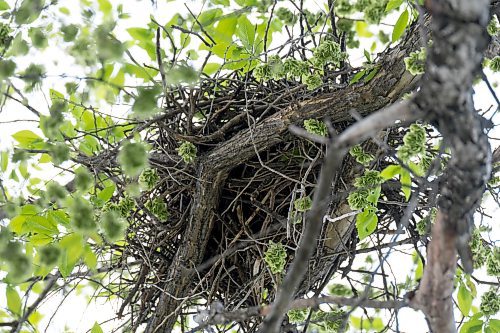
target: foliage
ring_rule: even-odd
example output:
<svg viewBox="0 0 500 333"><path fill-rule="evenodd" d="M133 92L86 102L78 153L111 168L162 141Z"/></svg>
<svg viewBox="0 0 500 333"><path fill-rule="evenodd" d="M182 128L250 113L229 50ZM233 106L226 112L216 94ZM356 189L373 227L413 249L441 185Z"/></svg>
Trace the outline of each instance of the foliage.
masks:
<svg viewBox="0 0 500 333"><path fill-rule="evenodd" d="M491 289L482 295L480 309L483 314L487 316L491 316L494 315L500 311L500 299L498 296L498 291L493 289Z"/></svg>
<svg viewBox="0 0 500 333"><path fill-rule="evenodd" d="M314 119L307 119L309 120L304 120L304 126L307 132L318 135L318 136L322 136L326 137L328 134L328 130L325 123L321 121Z"/></svg>
<svg viewBox="0 0 500 333"><path fill-rule="evenodd" d="M287 260L287 256L285 248L281 243L275 243L271 240L265 253L264 259L272 273L275 274L283 273Z"/></svg>
<svg viewBox="0 0 500 333"><path fill-rule="evenodd" d="M310 210L312 206L312 199L308 196L304 196L304 197L297 199L294 202L294 207L296 211L300 212L304 212Z"/></svg>
<svg viewBox="0 0 500 333"><path fill-rule="evenodd" d="M407 70L413 75L419 75L424 73L426 57L426 52L425 48L421 48L421 49L417 51L411 52L409 56L404 59L406 67Z"/></svg>
<svg viewBox="0 0 500 333"><path fill-rule="evenodd" d="M349 152L351 156L355 157L356 161L361 164L365 166L366 166L373 160L374 156L364 151L362 147L360 145L356 145L351 148Z"/></svg>
<svg viewBox="0 0 500 333"><path fill-rule="evenodd" d="M500 72L500 56L495 56L494 58L489 61L489 65L490 69L494 71L495 72Z"/></svg>
<svg viewBox="0 0 500 333"><path fill-rule="evenodd" d="M497 15L493 15L493 16L489 23L487 27L487 32L492 36L497 36L500 32L500 26Z"/></svg>
<svg viewBox="0 0 500 333"><path fill-rule="evenodd" d="M0 278L5 285L5 302L0 303L0 322L18 326L20 332L42 330L38 308L29 313L33 298L46 295L73 290L123 302L120 316L126 331L136 331L154 315L163 291L179 282L167 277L197 217L204 221L194 229L209 236L195 239L186 253L195 253L198 259L176 268L190 272L219 255L221 260L206 267L181 290L199 290L196 297L183 297L182 313L190 313L220 297L228 310L272 301L306 227L321 164L325 157L326 145L313 145L282 130L260 139L259 129L280 122L303 126L307 132L327 138L331 133L322 118L348 108L343 104L362 99L356 110L365 115L386 96L366 96L368 90L378 93L377 79L389 71L383 59L390 47L399 47L407 69L413 76L425 73L426 47L411 53L406 45L410 25L419 21L415 1L389 0L336 0L332 11L327 4L302 8L298 1L210 0L198 12L189 4L176 11L159 10L144 1L151 14L142 20L129 1L78 0L79 7L60 1L29 0L0 2L0 99L2 118L0 165ZM384 139L384 150L369 140L351 148L344 169L330 190L337 196L329 205L331 218L345 213L335 210L347 203L356 220L354 234L331 235L328 227L341 222L324 223L320 244L308 268L309 279L300 286L298 297L336 277L330 267L344 267L344 249L363 250L384 245L416 186L426 177L441 178L443 169L433 166L441 147L431 125L413 124L406 130L396 123ZM493 327L495 321L475 317L473 302L481 299L480 316L493 316L499 305L493 289L481 296L467 277L457 276L457 302L470 327L481 320L481 327ZM337 331L348 320L355 329L384 330L382 319L361 317L339 308L328 311L314 309L310 317L312 329L321 332ZM411 246L423 250L437 212L428 193L421 190L407 229ZM470 242L476 268L486 265L487 274L498 277L499 249L480 235L488 230L476 229ZM200 169L209 153L229 143L251 142L261 140L250 152L237 152L226 166L214 170ZM367 277L348 266L342 276L347 280L331 282L325 289L331 294L346 297L361 296ZM399 297L414 287L421 276L422 260L415 259L412 276L383 292L370 291L369 298ZM335 95L341 102L319 106L328 110L317 116L313 110L277 118L278 113ZM300 325L306 322L310 309L289 310L289 322ZM340 134L353 120L346 113L331 124ZM498 35L499 27L496 15L486 28L491 36ZM245 332L254 330L261 318L239 323ZM97 333L109 330L92 319L86 329ZM495 72L500 71L500 56L484 63ZM349 239L339 247L330 247L332 240ZM187 332L190 322L184 318L177 323ZM372 256L361 270L374 270ZM196 214L208 203L212 205L206 214ZM353 90L367 88L362 95L349 95ZM228 158L219 155L213 166ZM150 1L164 9L165 2ZM226 326L217 324L217 330L229 330ZM438 163L446 163L447 151ZM361 61L353 54L365 54ZM249 247L239 250L240 243Z"/></svg>
<svg viewBox="0 0 500 333"><path fill-rule="evenodd" d="M133 177L139 176L148 165L147 156L147 151L145 146L141 143L126 142L123 146L118 155L118 160L125 173L130 176Z"/></svg>
<svg viewBox="0 0 500 333"><path fill-rule="evenodd" d="M184 141L177 149L177 151L179 155L183 159L185 163L191 163L195 160L197 152L197 149L195 145L190 142Z"/></svg>
<svg viewBox="0 0 500 333"><path fill-rule="evenodd" d="M149 190L153 189L160 179L156 169L145 169L141 174L139 180L141 184L144 184L144 187L148 190Z"/></svg>

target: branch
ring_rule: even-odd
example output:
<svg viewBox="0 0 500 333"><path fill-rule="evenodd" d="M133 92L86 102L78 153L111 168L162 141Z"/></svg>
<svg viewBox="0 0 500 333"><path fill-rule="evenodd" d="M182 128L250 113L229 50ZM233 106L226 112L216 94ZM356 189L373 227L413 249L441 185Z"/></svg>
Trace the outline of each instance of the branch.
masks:
<svg viewBox="0 0 500 333"><path fill-rule="evenodd" d="M45 287L36 300L24 312L21 318L12 326L11 333L16 333L20 332L23 324L28 318L37 308L42 301L44 300L47 295L52 289L56 283L59 276L56 274L48 281Z"/></svg>
<svg viewBox="0 0 500 333"><path fill-rule="evenodd" d="M271 308L269 305L245 308L229 311L224 310L219 303L215 303L207 310L203 310L199 312L197 317L199 326L188 332L191 333L200 331L211 325L220 325L232 322L241 322L251 318L264 316L268 314ZM334 304L340 306L352 306L359 305L363 308L384 309L398 309L409 306L405 300L393 300L381 301L366 299L341 297L335 296L324 296L320 297L314 297L306 299L296 299L290 303L289 309L307 309L305 308L317 309L320 304Z"/></svg>
<svg viewBox="0 0 500 333"><path fill-rule="evenodd" d="M365 118L356 123L343 132L339 137L334 139L328 148L325 161L321 171L317 189L315 191L312 207L307 216L305 229L301 238L299 247L296 252L294 260L279 290L275 300L268 315L260 328L259 333L270 333L279 332L281 323L307 270L309 261L316 248L318 239L323 223L323 218L326 214L331 197L331 184L348 148L360 142L381 130L391 126L398 120L417 120L420 113L412 111L410 102L405 101L400 103L396 103Z"/></svg>

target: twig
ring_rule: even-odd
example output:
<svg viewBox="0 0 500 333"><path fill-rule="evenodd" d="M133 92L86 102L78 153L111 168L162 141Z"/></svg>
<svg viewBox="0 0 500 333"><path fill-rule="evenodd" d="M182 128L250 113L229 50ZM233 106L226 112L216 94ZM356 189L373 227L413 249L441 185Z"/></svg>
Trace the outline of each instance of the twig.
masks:
<svg viewBox="0 0 500 333"><path fill-rule="evenodd" d="M12 327L11 333L16 333L20 332L21 329L23 324L28 318L37 308L51 290L56 283L58 278L59 278L59 275L54 275L47 283L47 284L43 290L39 295L37 299L33 302L31 306L26 309L23 314L21 318L17 321L15 326Z"/></svg>

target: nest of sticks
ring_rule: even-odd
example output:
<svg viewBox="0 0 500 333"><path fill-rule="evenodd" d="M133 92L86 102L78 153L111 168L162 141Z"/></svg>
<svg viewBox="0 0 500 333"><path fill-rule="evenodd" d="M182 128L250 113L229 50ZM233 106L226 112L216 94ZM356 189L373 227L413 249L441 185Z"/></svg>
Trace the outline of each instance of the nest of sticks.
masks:
<svg viewBox="0 0 500 333"><path fill-rule="evenodd" d="M178 87L168 90L163 99L163 113L139 126L150 145L150 167L158 172L159 180L154 187L135 199L136 209L129 217L130 224L126 246L116 248L118 255L115 265L125 267L116 285L123 303L118 315L130 314L132 318L131 329L135 329L147 321L157 305L165 286L177 282L166 277L172 274L172 264L181 243L186 240L191 217L198 207L195 197L201 171L197 159L220 145L246 132L246 140L252 140L252 127L284 109L313 98L317 95L344 88L349 84L328 84L329 77L321 90L310 92L302 83L283 80L271 81L264 85L247 76L233 73L215 78L204 78L197 87ZM227 310L255 306L272 299L299 243L306 213L298 211L294 206L295 200L308 196L312 197L326 149L324 145L287 133L280 143L263 150L256 146L254 157L233 163L234 167L222 171L224 180L215 207L211 209L214 221L204 240L192 239L191 250L202 254L199 261L184 269L194 272L189 297L181 302L181 316L191 314L195 306L206 306L215 301L221 301ZM358 241L354 220L346 201L354 179L363 172L363 167L349 155L343 163L343 171L332 186L333 199L330 205L330 217L348 216L333 223L325 223L319 244L298 294L322 290L344 261L344 273L348 272L353 251ZM264 259L270 241L283 244L287 250L287 265L283 274L273 274ZM392 218L403 215L401 206L381 206L379 229L387 229ZM147 209L147 202L160 197L168 209L168 220L161 221ZM181 142L190 142L197 147L197 158L193 163L187 163L177 154ZM376 144L367 141L364 145L364 149L377 157L373 163L382 168L384 155ZM395 146L402 141L402 132L395 130L385 132L385 142ZM404 202L397 185L383 188L385 195L395 201ZM354 119L344 121L336 121L329 129L340 132ZM257 317L241 324L253 331ZM331 73L332 82L342 74Z"/></svg>

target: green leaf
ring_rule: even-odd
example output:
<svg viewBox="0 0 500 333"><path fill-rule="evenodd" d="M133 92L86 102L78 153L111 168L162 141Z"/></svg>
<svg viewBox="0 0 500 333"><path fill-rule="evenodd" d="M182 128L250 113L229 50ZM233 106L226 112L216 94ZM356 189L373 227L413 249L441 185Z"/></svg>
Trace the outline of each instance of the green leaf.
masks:
<svg viewBox="0 0 500 333"><path fill-rule="evenodd" d="M408 201L410 197L411 193L411 177L410 173L407 169L401 168L400 177L401 175L400 183L401 181L402 188L406 201Z"/></svg>
<svg viewBox="0 0 500 333"><path fill-rule="evenodd" d="M375 68L371 70L369 74L364 78L364 82L368 82L372 79L373 79L376 74L378 73L379 69L379 67L375 67Z"/></svg>
<svg viewBox="0 0 500 333"><path fill-rule="evenodd" d="M367 198L369 202L373 204L375 207L377 204L380 196L381 190L381 186L379 185L380 186L376 186L374 189L370 190L370 193Z"/></svg>
<svg viewBox="0 0 500 333"><path fill-rule="evenodd" d="M234 33L235 33L238 21L236 17L228 17L219 21L215 29L215 33L213 37L217 44L224 42L228 44L232 43Z"/></svg>
<svg viewBox="0 0 500 333"><path fill-rule="evenodd" d="M371 63L371 57L369 52L365 49L363 50L364 54L365 58L366 58L368 63Z"/></svg>
<svg viewBox="0 0 500 333"><path fill-rule="evenodd" d="M469 313L472 305L472 302L473 298L470 292L465 286L463 283L461 283L458 292L457 296L458 306L460 310L464 316L468 316Z"/></svg>
<svg viewBox="0 0 500 333"><path fill-rule="evenodd" d="M460 333L477 333L482 332L482 327L484 323L482 320L480 320L478 315L474 315L469 321L464 323L460 329Z"/></svg>
<svg viewBox="0 0 500 333"><path fill-rule="evenodd" d="M385 326L381 318L377 317L375 319L374 317L371 323L372 329L376 331L377 332L382 332Z"/></svg>
<svg viewBox="0 0 500 333"><path fill-rule="evenodd" d="M86 244L85 247L83 257L83 259L85 263L91 270L95 270L97 267L97 257L95 253L92 250L89 244Z"/></svg>
<svg viewBox="0 0 500 333"><path fill-rule="evenodd" d="M71 25L66 25L61 27L61 31L63 35L63 39L65 42L69 42L73 41L78 33L79 29L77 25L73 24L69 24ZM64 98L64 97L65 96L61 97Z"/></svg>
<svg viewBox="0 0 500 333"><path fill-rule="evenodd" d="M132 107L132 110L137 117L143 119L151 116L155 114L159 111L157 104L157 96L161 93L161 88L157 86L151 87L142 87L138 88L138 95Z"/></svg>
<svg viewBox="0 0 500 333"><path fill-rule="evenodd" d="M147 42L151 41L154 37L154 33L149 29L141 28L130 28L126 30L130 35L133 38L138 41L142 41Z"/></svg>
<svg viewBox="0 0 500 333"><path fill-rule="evenodd" d="M369 210L365 210L358 214L356 218L356 225L358 233L360 240L362 240L373 233L377 227L378 219L377 215L373 211Z"/></svg>
<svg viewBox="0 0 500 333"><path fill-rule="evenodd" d="M488 327L494 332L500 332L500 320L496 319L490 319L489 322Z"/></svg>
<svg viewBox="0 0 500 333"><path fill-rule="evenodd" d="M84 244L83 237L79 234L73 233L63 237L59 243L60 247L62 250L59 260L59 270L64 278L70 275L77 262L79 261L84 250Z"/></svg>
<svg viewBox="0 0 500 333"><path fill-rule="evenodd" d="M44 7L45 0L23 0L23 1L15 13L14 12L15 18L15 22L20 25L26 23L30 23L36 20L40 14Z"/></svg>
<svg viewBox="0 0 500 333"><path fill-rule="evenodd" d="M209 26L215 22L216 22L218 18L222 16L223 12L222 9L218 8L215 8L211 9L205 10L198 16L197 21L204 27L205 27ZM199 25L195 25L194 29L199 29Z"/></svg>
<svg viewBox="0 0 500 333"><path fill-rule="evenodd" d="M55 235L59 233L57 226L46 218L41 216L35 216L28 216L25 221L22 229L23 233L36 233L50 236L51 235Z"/></svg>
<svg viewBox="0 0 500 333"><path fill-rule="evenodd" d="M22 306L22 302L20 297L16 290L10 286L7 286L6 290L7 306L10 311L15 314L20 315L21 315Z"/></svg>
<svg viewBox="0 0 500 333"><path fill-rule="evenodd" d="M111 186L106 187L101 191L96 196L104 202L107 202L113 195L116 188L117 187L113 184L109 185Z"/></svg>
<svg viewBox="0 0 500 333"><path fill-rule="evenodd" d="M387 4L385 10L387 12L389 11L400 7L404 0L390 0Z"/></svg>
<svg viewBox="0 0 500 333"><path fill-rule="evenodd" d="M368 331L371 329L371 325L370 321L361 317L358 317L350 316L350 320L352 325L359 331L363 330L364 331Z"/></svg>
<svg viewBox="0 0 500 333"><path fill-rule="evenodd" d="M208 63L204 66L203 70L203 74L204 73L210 76L212 75L220 69L221 65L217 63Z"/></svg>
<svg viewBox="0 0 500 333"><path fill-rule="evenodd" d="M6 10L10 9L10 7L8 3L4 0L0 0L0 11Z"/></svg>
<svg viewBox="0 0 500 333"><path fill-rule="evenodd" d="M253 46L255 41L255 35L256 33L254 25L244 16L241 16L238 20L238 24L236 32L237 35L240 39L243 45L249 51L253 50Z"/></svg>
<svg viewBox="0 0 500 333"><path fill-rule="evenodd" d="M373 36L373 33L370 32L368 28L368 24L366 22L362 21L357 21L355 25L355 29L359 37L363 37L368 38Z"/></svg>
<svg viewBox="0 0 500 333"><path fill-rule="evenodd" d="M19 215L13 218L12 218L9 224L9 229L13 232L17 233L18 234L22 234L23 226L26 220L27 216L25 215Z"/></svg>
<svg viewBox="0 0 500 333"><path fill-rule="evenodd" d="M106 0L98 0L99 8L99 10L105 15L103 16L108 16L111 14L112 8L110 1Z"/></svg>
<svg viewBox="0 0 500 333"><path fill-rule="evenodd" d="M403 11L405 12L402 12L395 25L392 34L392 42L396 41L401 37L405 30L408 24L409 14L407 10Z"/></svg>
<svg viewBox="0 0 500 333"><path fill-rule="evenodd" d="M415 270L415 280L420 280L423 275L423 263L421 257L416 253L413 255L415 256L414 258L416 261L417 266Z"/></svg>
<svg viewBox="0 0 500 333"><path fill-rule="evenodd" d="M21 130L12 135L13 138L19 143L18 147L29 149L36 148L37 144L42 143L43 141L41 137L29 130Z"/></svg>
<svg viewBox="0 0 500 333"><path fill-rule="evenodd" d="M7 168L9 160L9 155L8 151L2 151L0 155L0 167L2 172L5 172Z"/></svg>
<svg viewBox="0 0 500 333"><path fill-rule="evenodd" d="M365 75L366 71L364 68L363 70L362 70L355 74L353 78L351 79L350 84L352 84L356 83Z"/></svg>
<svg viewBox="0 0 500 333"><path fill-rule="evenodd" d="M91 333L103 333L103 331L100 325L96 322L95 322L91 330Z"/></svg>
<svg viewBox="0 0 500 333"><path fill-rule="evenodd" d="M401 173L402 167L399 165L389 165L381 171L380 176L386 180L391 179L397 175Z"/></svg>

